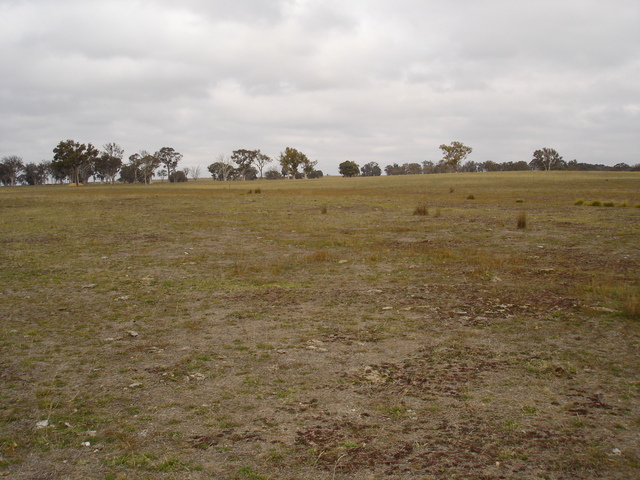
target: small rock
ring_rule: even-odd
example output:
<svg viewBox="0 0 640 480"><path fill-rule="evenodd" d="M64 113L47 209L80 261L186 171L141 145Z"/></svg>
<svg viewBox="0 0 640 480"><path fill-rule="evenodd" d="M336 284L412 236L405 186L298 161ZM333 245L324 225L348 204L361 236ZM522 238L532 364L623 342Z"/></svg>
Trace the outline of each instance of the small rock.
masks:
<svg viewBox="0 0 640 480"><path fill-rule="evenodd" d="M382 308L383 311L392 310L393 310L393 307L389 306L386 306Z"/></svg>
<svg viewBox="0 0 640 480"><path fill-rule="evenodd" d="M138 382L134 382L127 387L130 388L137 388L142 387L142 383Z"/></svg>
<svg viewBox="0 0 640 480"><path fill-rule="evenodd" d="M131 330L126 332L129 336L133 337L137 337L140 335L135 331Z"/></svg>
<svg viewBox="0 0 640 480"><path fill-rule="evenodd" d="M280 349L276 350L276 353L281 354L285 354L287 353L286 350Z"/></svg>
<svg viewBox="0 0 640 480"><path fill-rule="evenodd" d="M613 448L611 452L614 455L621 455L622 452L617 448Z"/></svg>
<svg viewBox="0 0 640 480"><path fill-rule="evenodd" d="M82 446L85 447L89 447L91 446L90 442L86 441L84 442L82 442Z"/></svg>
<svg viewBox="0 0 640 480"><path fill-rule="evenodd" d="M49 425L49 421L47 420L43 420L36 423L36 428L40 429L45 428L47 428Z"/></svg>
<svg viewBox="0 0 640 480"><path fill-rule="evenodd" d="M87 436L92 437L96 437L97 435L97 431L88 431L86 432Z"/></svg>
<svg viewBox="0 0 640 480"><path fill-rule="evenodd" d="M89 289L94 288L98 285L94 283L95 284L88 284L81 287L84 289Z"/></svg>
<svg viewBox="0 0 640 480"><path fill-rule="evenodd" d="M339 260L338 263L340 264L344 264L348 263L348 260L346 260L342 259L344 260Z"/></svg>

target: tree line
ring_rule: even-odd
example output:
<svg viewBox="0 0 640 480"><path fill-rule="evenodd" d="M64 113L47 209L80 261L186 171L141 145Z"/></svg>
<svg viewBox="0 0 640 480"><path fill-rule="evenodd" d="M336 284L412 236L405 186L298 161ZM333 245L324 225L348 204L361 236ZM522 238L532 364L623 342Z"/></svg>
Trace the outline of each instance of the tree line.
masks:
<svg viewBox="0 0 640 480"><path fill-rule="evenodd" d="M448 145L444 144L439 147L443 152L443 157L439 162L427 161L420 163L405 163L401 165L395 163L385 166L383 170L377 162L369 162L361 167L353 161L345 161L339 165L339 173L344 176L381 176L383 171L387 175L404 175L467 172L525 171L534 170L607 171L640 171L640 163L633 166L623 163L619 163L613 166L608 166L601 164L591 164L578 162L577 160L565 161L561 155L553 148L544 148L534 151L530 161L511 161L500 163L489 160L484 162L464 161L474 150L460 142L455 141Z"/></svg>
<svg viewBox="0 0 640 480"><path fill-rule="evenodd" d="M11 186L20 184L31 185L42 185L51 180L55 183L73 183L77 185L86 183L92 178L112 184L116 182L150 184L154 177L167 178L171 182L186 182L190 176L195 182L201 175L201 168L197 166L177 169L184 156L171 147L164 147L153 153L146 150L142 150L129 156L125 164L123 148L114 142L104 145L101 152L90 143L85 144L70 140L60 141L53 151L53 160L36 163L24 163L21 157L13 155L4 157L0 162L0 185ZM276 179L283 178L318 178L323 176L322 171L316 170L317 161L312 161L303 153L294 148L286 147L277 160L281 168L273 167L265 172L265 168L274 160L258 150L238 149L229 156L221 154L207 168L213 179L222 181L237 180L252 180L258 178Z"/></svg>
<svg viewBox="0 0 640 480"><path fill-rule="evenodd" d="M151 183L154 177L167 178L171 182L185 182L190 177L195 181L201 176L200 166L177 169L184 156L171 147L164 147L153 153L143 150L128 156L128 162L124 163L124 150L114 142L104 145L101 152L90 143L84 144L72 140L60 141L53 151L53 160L36 163L24 163L21 157L13 155L4 157L0 162L0 184L5 186L46 184L50 179L55 183L71 182L78 185L88 182L90 178L113 184L117 181L125 183ZM444 157L439 162L427 161L420 163L389 164L382 169L377 162L369 162L361 167L353 161L342 162L339 166L339 173L344 177L365 176L395 175L431 174L439 173L543 170L618 171L640 171L640 163L633 166L621 162L613 166L582 163L572 160L568 162L553 148L544 148L534 151L531 160L499 163L490 160L483 162L465 161L474 149L458 141L440 145ZM286 147L276 160L279 166L273 166L264 171L274 160L260 151L244 149L234 150L231 155L220 154L207 168L213 179L218 181L295 178L321 178L324 172L316 169L317 161L311 161L305 154L294 148Z"/></svg>

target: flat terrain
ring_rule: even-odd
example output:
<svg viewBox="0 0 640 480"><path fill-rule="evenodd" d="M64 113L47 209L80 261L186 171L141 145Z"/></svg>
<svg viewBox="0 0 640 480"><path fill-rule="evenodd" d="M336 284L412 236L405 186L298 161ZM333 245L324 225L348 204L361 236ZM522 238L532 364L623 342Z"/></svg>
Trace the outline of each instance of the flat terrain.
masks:
<svg viewBox="0 0 640 480"><path fill-rule="evenodd" d="M431 175L396 177L217 183L204 179L184 184L157 183L149 186L55 186L0 188L0 476L16 479L449 479L640 479L640 207L640 173L527 172L523 173ZM593 200L614 206L587 206Z"/></svg>

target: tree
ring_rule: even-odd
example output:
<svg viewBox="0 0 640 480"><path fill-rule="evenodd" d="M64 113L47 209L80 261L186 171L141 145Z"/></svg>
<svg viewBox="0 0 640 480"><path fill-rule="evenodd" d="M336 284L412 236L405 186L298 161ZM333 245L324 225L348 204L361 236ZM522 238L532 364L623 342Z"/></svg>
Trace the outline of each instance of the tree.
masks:
<svg viewBox="0 0 640 480"><path fill-rule="evenodd" d="M169 182L174 183L187 182L188 180L187 174L184 170L182 171L177 171L169 175L168 180L169 178Z"/></svg>
<svg viewBox="0 0 640 480"><path fill-rule="evenodd" d="M342 176L347 177L351 177L358 176L360 172L359 165L352 161L344 161L339 166L339 172Z"/></svg>
<svg viewBox="0 0 640 480"><path fill-rule="evenodd" d="M1 162L2 168L2 178L1 180L3 184L11 186L15 186L17 180L20 173L24 167L23 161L21 157L14 155L3 157Z"/></svg>
<svg viewBox="0 0 640 480"><path fill-rule="evenodd" d="M236 170L232 165L230 157L224 155L224 154L220 154L215 158L218 160L207 167L208 171L211 173L213 180L226 181L237 176Z"/></svg>
<svg viewBox="0 0 640 480"><path fill-rule="evenodd" d="M361 167L361 172L362 176L380 176L382 171L378 164L375 162L370 162Z"/></svg>
<svg viewBox="0 0 640 480"><path fill-rule="evenodd" d="M555 149L549 148L544 148L536 151L533 154L533 158L529 163L532 169L549 171L552 170L562 169L566 168L566 164L562 158Z"/></svg>
<svg viewBox="0 0 640 480"><path fill-rule="evenodd" d="M199 165L189 169L189 173L193 181L197 181L200 177L201 175L201 168Z"/></svg>
<svg viewBox="0 0 640 480"><path fill-rule="evenodd" d="M273 167L266 171L264 178L268 180L275 180L282 179L283 175L279 172L277 168Z"/></svg>
<svg viewBox="0 0 640 480"><path fill-rule="evenodd" d="M26 164L24 169L24 173L20 177L20 181L28 185L42 185L46 183L49 172L50 162L42 160L39 164L31 163Z"/></svg>
<svg viewBox="0 0 640 480"><path fill-rule="evenodd" d="M310 162L306 155L293 148L286 147L284 152L280 153L279 162L282 168L283 174L290 178L294 178L298 172L299 165L305 165Z"/></svg>
<svg viewBox="0 0 640 480"><path fill-rule="evenodd" d="M87 171L87 167L92 167L99 154L98 150L93 147L91 143L87 145L76 142L72 140L62 141L53 149L54 157L51 165L53 169L63 172L78 186L80 182L80 171L84 169L84 176L88 179Z"/></svg>
<svg viewBox="0 0 640 480"><path fill-rule="evenodd" d="M143 150L140 153L140 169L145 184L151 184L156 169L160 166L162 162L160 158L155 155ZM169 173L169 178L171 178L172 173Z"/></svg>
<svg viewBox="0 0 640 480"><path fill-rule="evenodd" d="M318 162L317 160L313 161L311 161L307 158L305 156L305 159L302 164L302 168L304 176L304 178L309 179L315 170L315 168Z"/></svg>
<svg viewBox="0 0 640 480"><path fill-rule="evenodd" d="M157 166L161 164L165 166L169 177L176 172L178 163L183 159L183 155L177 152L171 147L164 147L154 154L154 157L158 159L159 163Z"/></svg>
<svg viewBox="0 0 640 480"><path fill-rule="evenodd" d="M443 159L439 162L443 166L448 167L455 172L459 171L462 161L466 159L468 155L472 153L473 149L465 145L462 142L454 141L449 145L442 144L439 148L443 151Z"/></svg>
<svg viewBox="0 0 640 480"><path fill-rule="evenodd" d="M269 164L272 160L269 156L266 155L261 153L260 150L257 150L257 154L254 160L254 163L257 168L258 169L260 174L260 178L263 178L263 170L265 166Z"/></svg>
<svg viewBox="0 0 640 480"><path fill-rule="evenodd" d="M122 159L125 151L117 144L112 142L103 146L103 152L99 158L95 161L95 170L97 174L113 185L115 182L116 177L122 166Z"/></svg>

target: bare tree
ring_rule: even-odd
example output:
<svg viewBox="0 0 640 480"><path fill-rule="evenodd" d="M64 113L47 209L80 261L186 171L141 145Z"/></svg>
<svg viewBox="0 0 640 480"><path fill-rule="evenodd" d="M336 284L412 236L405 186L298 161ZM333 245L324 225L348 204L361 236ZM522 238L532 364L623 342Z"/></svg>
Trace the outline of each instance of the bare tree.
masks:
<svg viewBox="0 0 640 480"><path fill-rule="evenodd" d="M201 174L201 168L198 164L198 166L192 167L189 169L189 173L191 177L194 181L197 181L199 178Z"/></svg>

